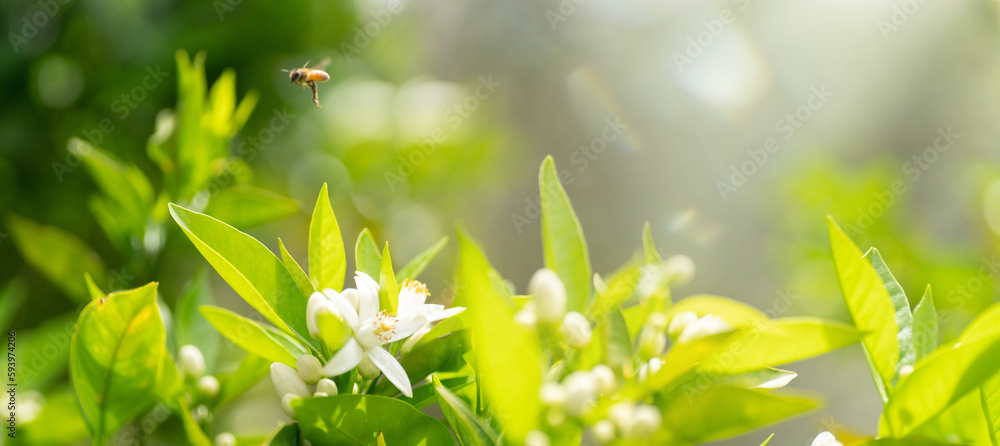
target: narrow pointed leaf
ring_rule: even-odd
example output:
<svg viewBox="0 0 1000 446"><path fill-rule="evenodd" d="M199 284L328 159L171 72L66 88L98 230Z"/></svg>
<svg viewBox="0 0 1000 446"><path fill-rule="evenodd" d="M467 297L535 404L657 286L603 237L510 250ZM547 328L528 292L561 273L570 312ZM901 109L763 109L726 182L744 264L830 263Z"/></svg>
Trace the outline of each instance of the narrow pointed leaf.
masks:
<svg viewBox="0 0 1000 446"><path fill-rule="evenodd" d="M280 362L295 368L297 356L304 354L300 351L290 351L257 322L239 315L223 308L211 306L203 306L199 308L202 315L224 336L238 346L249 352L260 356L272 362Z"/></svg>
<svg viewBox="0 0 1000 446"><path fill-rule="evenodd" d="M316 284L317 289L331 288L337 291L342 291L346 272L346 262L344 245L339 226L330 203L326 183L324 183L313 212L309 232L309 271L310 277Z"/></svg>
<svg viewBox="0 0 1000 446"><path fill-rule="evenodd" d="M402 280L411 279L416 279L420 274L428 265L442 250L448 242L448 237L442 237L438 242L419 254L400 270L396 273L396 277Z"/></svg>
<svg viewBox="0 0 1000 446"><path fill-rule="evenodd" d="M313 283L294 258L288 252L281 239L279 237L279 251L282 263L296 283L303 295L310 296L314 291L318 290L315 283Z"/></svg>
<svg viewBox="0 0 1000 446"><path fill-rule="evenodd" d="M589 300L592 271L586 242L580 222L561 183L552 156L547 156L542 164L539 176L539 185L541 200L542 220L541 224L545 266L557 273L564 283L568 298L567 307L569 311L585 311Z"/></svg>
<svg viewBox="0 0 1000 446"><path fill-rule="evenodd" d="M247 353L241 361L237 369L222 382L219 398L218 407L247 391L262 379L269 374L272 361L251 353Z"/></svg>
<svg viewBox="0 0 1000 446"><path fill-rule="evenodd" d="M652 237L650 223L646 222L643 229L643 244L644 260L646 264L658 264L662 262L662 259L658 249Z"/></svg>
<svg viewBox="0 0 1000 446"><path fill-rule="evenodd" d="M892 379L893 386L897 383L900 369L908 366L912 367L916 360L913 335L913 319L907 298L904 291L890 271L876 248L871 248L865 256L868 257L874 270L882 281L889 295L895 311L895 321L898 329L897 338L899 353L899 357L896 367L896 373Z"/></svg>
<svg viewBox="0 0 1000 446"><path fill-rule="evenodd" d="M53 226L43 225L11 213L7 217L6 223L11 233L11 238L25 262L32 266L69 296L82 302L91 300L82 277L88 272L97 283L104 283L106 276L106 269L99 256L83 241L75 235Z"/></svg>
<svg viewBox="0 0 1000 446"><path fill-rule="evenodd" d="M381 258L378 248L370 231L366 227L359 235L355 248L356 264L357 271L363 272L374 278L379 277L381 269Z"/></svg>
<svg viewBox="0 0 1000 446"><path fill-rule="evenodd" d="M379 301L381 309L394 313L396 312L398 303L398 288L393 269L390 255L388 242L386 242L382 255L380 271L380 280Z"/></svg>
<svg viewBox="0 0 1000 446"><path fill-rule="evenodd" d="M90 299L91 300L96 300L106 298L106 294L101 289L94 281L90 274L86 272L84 274L84 278Z"/></svg>
<svg viewBox="0 0 1000 446"><path fill-rule="evenodd" d="M889 294L881 280L868 261L862 258L860 250L834 221L831 216L827 218L828 228L835 265L843 297L856 327L866 334L863 343L876 374L873 378L888 392L891 388L892 380L896 373L896 365L899 355L897 336L898 330L895 321L895 312ZM885 402L888 398L888 394L882 395Z"/></svg>
<svg viewBox="0 0 1000 446"><path fill-rule="evenodd" d="M220 190L212 194L205 210L206 214L243 230L279 220L299 212L298 203L293 199L266 189L245 184L241 184Z"/></svg>
<svg viewBox="0 0 1000 446"><path fill-rule="evenodd" d="M936 310L933 299L930 285L928 285L922 298L915 308L913 314L913 333L914 349L916 357L916 363L929 356L937 348L939 327Z"/></svg>

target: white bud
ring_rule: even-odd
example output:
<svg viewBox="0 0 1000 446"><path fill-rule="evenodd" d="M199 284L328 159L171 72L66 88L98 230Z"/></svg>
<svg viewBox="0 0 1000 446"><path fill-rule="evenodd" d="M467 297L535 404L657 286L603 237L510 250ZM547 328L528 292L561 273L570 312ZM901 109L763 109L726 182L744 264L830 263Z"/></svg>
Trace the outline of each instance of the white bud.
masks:
<svg viewBox="0 0 1000 446"><path fill-rule="evenodd" d="M299 376L308 384L314 384L322 378L321 374L322 364L316 357L307 354L298 357L296 365Z"/></svg>
<svg viewBox="0 0 1000 446"><path fill-rule="evenodd" d="M670 322L667 329L669 336L676 339L688 325L698 319L698 315L692 311L683 311L676 314Z"/></svg>
<svg viewBox="0 0 1000 446"><path fill-rule="evenodd" d="M310 297L307 304L306 321L309 334L315 339L321 339L320 330L318 324L318 318L320 314L334 314L340 316L336 308L322 293L314 292Z"/></svg>
<svg viewBox="0 0 1000 446"><path fill-rule="evenodd" d="M834 435L828 431L824 431L815 438L811 444L811 446L844 446L841 442L837 441Z"/></svg>
<svg viewBox="0 0 1000 446"><path fill-rule="evenodd" d="M635 411L635 407L633 403L626 401L622 401L609 406L607 413L608 419L611 420L618 429L623 432L627 432L631 427L634 419Z"/></svg>
<svg viewBox="0 0 1000 446"><path fill-rule="evenodd" d="M663 266L664 272L670 279L671 286L682 286L687 284L693 279L695 272L695 265L692 259L685 255L673 255L664 261Z"/></svg>
<svg viewBox="0 0 1000 446"><path fill-rule="evenodd" d="M180 369L185 375L196 378L201 377L205 372L205 360L200 350L195 345L185 345L180 348L179 357Z"/></svg>
<svg viewBox="0 0 1000 446"><path fill-rule="evenodd" d="M612 421L605 419L600 421L599 421L592 426L592 433L595 440L600 443L603 444L611 442L615 437L615 427Z"/></svg>
<svg viewBox="0 0 1000 446"><path fill-rule="evenodd" d="M195 407L192 413L192 417L199 422L206 422L210 420L211 414L207 406L202 404Z"/></svg>
<svg viewBox="0 0 1000 446"><path fill-rule="evenodd" d="M548 436L543 432L539 430L532 430L527 433L524 444L527 446L550 446L550 440Z"/></svg>
<svg viewBox="0 0 1000 446"><path fill-rule="evenodd" d="M223 432L214 437L214 446L236 446L237 442L236 437L231 433L227 432Z"/></svg>
<svg viewBox="0 0 1000 446"><path fill-rule="evenodd" d="M586 346L590 343L592 336L592 329L589 322L583 314L573 311L566 314L563 319L561 328L561 332L565 341L570 347L577 348L582 348Z"/></svg>
<svg viewBox="0 0 1000 446"><path fill-rule="evenodd" d="M546 322L558 322L563 316L566 310L567 299L566 290L564 284L555 272L546 268L537 271L530 280L528 286L528 291L534 298L536 305L536 314L539 321Z"/></svg>
<svg viewBox="0 0 1000 446"><path fill-rule="evenodd" d="M633 421L631 427L628 431L627 436L631 438L642 439L646 439L650 437L659 430L661 422L661 416L659 410L653 406L645 405L640 405L635 411Z"/></svg>
<svg viewBox="0 0 1000 446"><path fill-rule="evenodd" d="M313 394L313 397L325 397L329 396L327 393L318 391Z"/></svg>
<svg viewBox="0 0 1000 446"><path fill-rule="evenodd" d="M906 365L902 367L901 367L898 373L900 379L904 378L908 376L914 371L914 367L911 365Z"/></svg>
<svg viewBox="0 0 1000 446"><path fill-rule="evenodd" d="M294 369L282 363L276 362L270 366L270 373L273 384L277 394L283 398L287 395L292 395L296 397L309 397L312 393L308 386Z"/></svg>
<svg viewBox="0 0 1000 446"><path fill-rule="evenodd" d="M211 399L218 395L220 388L220 384L217 378L211 375L206 375L198 380L197 387L202 394Z"/></svg>
<svg viewBox="0 0 1000 446"><path fill-rule="evenodd" d="M734 330L725 320L716 316L710 314L706 314L686 326L677 339L677 343L688 343L701 338Z"/></svg>
<svg viewBox="0 0 1000 446"><path fill-rule="evenodd" d="M367 355L365 355L360 362L358 366L358 370L362 377L369 379L373 379L378 377L381 373L381 371Z"/></svg>
<svg viewBox="0 0 1000 446"><path fill-rule="evenodd" d="M328 395L338 395L338 390L337 386L335 382L327 378L323 378L318 381L316 387L316 391L324 393Z"/></svg>
<svg viewBox="0 0 1000 446"><path fill-rule="evenodd" d="M425 335L430 331L432 327L430 324L426 324L426 325L419 329L405 341L402 347L401 351L403 355L409 353L412 349L422 338Z"/></svg>
<svg viewBox="0 0 1000 446"><path fill-rule="evenodd" d="M566 399L565 410L570 415L578 417L584 417L593 407L595 402L597 390L597 383L594 377L588 371L577 371L572 373L565 379L564 383L566 390Z"/></svg>
<svg viewBox="0 0 1000 446"><path fill-rule="evenodd" d="M617 379L614 371L609 366L602 364L598 364L591 369L591 373L596 381L598 390L600 394L609 395L616 389L617 383Z"/></svg>
<svg viewBox="0 0 1000 446"><path fill-rule="evenodd" d="M301 398L298 396L290 393L283 396L281 402L281 408L290 418L295 419L295 415L294 410L291 406L291 402Z"/></svg>
<svg viewBox="0 0 1000 446"><path fill-rule="evenodd" d="M358 309L359 305L358 291L353 288L345 288L340 294L340 296L346 299L352 306L356 310ZM327 291L332 292L336 292L330 289L325 289L323 293L327 295L328 298L332 295Z"/></svg>
<svg viewBox="0 0 1000 446"><path fill-rule="evenodd" d="M539 397L542 404L549 406L561 406L565 404L567 397L566 390L563 385L555 382L547 382L542 385L539 391Z"/></svg>
<svg viewBox="0 0 1000 446"><path fill-rule="evenodd" d="M353 386L352 390L352 394L359 394L360 391L358 383L354 383Z"/></svg>
<svg viewBox="0 0 1000 446"><path fill-rule="evenodd" d="M640 358L645 359L661 355L666 348L667 338L666 332L667 324L667 319L665 314L661 312L653 312L647 318L640 331L639 338L637 342Z"/></svg>

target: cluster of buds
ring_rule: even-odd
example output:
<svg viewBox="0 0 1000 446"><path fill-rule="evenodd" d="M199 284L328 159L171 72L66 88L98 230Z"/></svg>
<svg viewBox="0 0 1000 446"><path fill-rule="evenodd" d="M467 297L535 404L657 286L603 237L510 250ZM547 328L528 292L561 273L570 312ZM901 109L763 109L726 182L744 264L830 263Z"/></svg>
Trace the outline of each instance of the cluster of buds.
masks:
<svg viewBox="0 0 1000 446"><path fill-rule="evenodd" d="M285 364L277 362L271 364L270 374L273 385L281 401L282 408L288 416L294 418L294 412L290 405L293 400L300 398L312 397L333 396L339 393L335 382L322 376L320 371L322 366L318 358L308 354L299 356L296 363L297 370Z"/></svg>
<svg viewBox="0 0 1000 446"><path fill-rule="evenodd" d="M194 408L192 412L193 417L199 421L208 421L212 415L204 403L209 402L218 396L220 389L220 383L216 377L210 374L206 374L206 365L204 356L198 347L191 345L185 345L180 348L178 356L178 366L184 379L193 384L197 392L194 396L194 400L201 403Z"/></svg>
<svg viewBox="0 0 1000 446"><path fill-rule="evenodd" d="M526 304L524 308L515 315L515 321L520 325L531 328L540 323L558 327L558 331L566 345L575 349L582 348L589 344L592 338L592 328L588 319L581 313L574 311L567 312L567 294L564 284L555 272L546 268L537 271L530 280L528 286L528 291L533 297L532 301Z"/></svg>
<svg viewBox="0 0 1000 446"><path fill-rule="evenodd" d="M546 410L546 423L553 427L561 426L567 416L578 418L585 418L595 406L598 398L602 396L611 396L618 387L618 381L615 372L605 364L598 364L590 370L573 371L560 382L551 381L543 384L539 391L539 398Z"/></svg>
<svg viewBox="0 0 1000 446"><path fill-rule="evenodd" d="M646 440L653 436L659 429L661 424L661 413L655 406L643 404L636 404L629 401L621 401L609 406L606 418L599 421L592 426L591 433L594 439L601 444L610 442L616 438L621 438L633 440Z"/></svg>

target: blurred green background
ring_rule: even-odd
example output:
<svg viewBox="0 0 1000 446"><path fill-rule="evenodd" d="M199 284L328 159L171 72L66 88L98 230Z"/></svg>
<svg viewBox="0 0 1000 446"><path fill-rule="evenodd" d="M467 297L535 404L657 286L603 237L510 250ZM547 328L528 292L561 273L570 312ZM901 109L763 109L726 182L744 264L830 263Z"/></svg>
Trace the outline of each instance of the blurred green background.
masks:
<svg viewBox="0 0 1000 446"><path fill-rule="evenodd" d="M730 296L781 315L809 314L849 321L837 287L822 217L831 213L863 249L876 245L915 304L928 283L945 318L943 336L953 336L981 309L996 300L997 244L1000 231L1000 73L996 2L836 1L813 2L593 0L569 1L205 1L3 0L1 16L8 40L0 51L0 282L6 306L17 307L4 322L41 346L49 333L75 318L83 278L74 275L56 283L31 264L9 226L20 217L73 234L106 266L105 292L160 281L164 302L171 304L202 260L171 223L163 225L162 247L150 250L147 236L117 241L109 237L87 203L102 190L66 150L71 137L81 138L140 169L158 192L170 182L146 150L161 110L175 108L179 97L175 51L204 52L208 86L232 67L238 100L253 91L260 99L242 129L229 141L229 163L253 167L205 189L247 183L297 200L289 216L244 229L276 250L279 235L294 256L304 258L308 216L320 186L326 181L345 237L369 227L379 242L391 241L395 258L408 259L464 221L502 273L521 289L542 262L537 207L536 168L545 154L553 154L587 235L595 271L610 272L636 251L643 222L649 220L663 253L688 253L698 265L697 278L676 295L708 293ZM852 347L796 366L797 385L827 394L827 410L774 428L781 444L806 444L817 432L839 426L873 433L880 408L859 347ZM216 423L235 432L266 433L278 413L272 392L259 391L229 410ZM329 58L331 80L319 85L320 109L280 71ZM435 297L448 300L451 265L444 255L425 276ZM51 400L65 402L65 369L53 365L51 375L33 385ZM233 292L210 271L218 303L249 312ZM274 127L274 116L290 117L288 126Z"/></svg>

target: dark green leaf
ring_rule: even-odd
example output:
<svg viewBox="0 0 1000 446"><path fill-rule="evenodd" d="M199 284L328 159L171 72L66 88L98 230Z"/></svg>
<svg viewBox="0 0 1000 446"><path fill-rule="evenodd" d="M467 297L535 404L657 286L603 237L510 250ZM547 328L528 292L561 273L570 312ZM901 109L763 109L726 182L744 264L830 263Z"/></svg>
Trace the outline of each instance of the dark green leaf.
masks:
<svg viewBox="0 0 1000 446"><path fill-rule="evenodd" d="M314 444L330 444L369 445L374 443L375 435L381 431L387 443L395 446L453 444L453 438L445 426L435 419L422 413L406 403L392 398L372 395L338 395L328 397L299 399L292 402L303 437Z"/></svg>
<svg viewBox="0 0 1000 446"><path fill-rule="evenodd" d="M88 273L101 284L105 279L106 275L103 263L96 253L85 243L75 235L53 226L42 225L11 213L7 217L7 225L11 232L11 238L25 261L40 272L55 285L59 287L68 295L82 302L89 302L88 293L83 279L84 273Z"/></svg>

